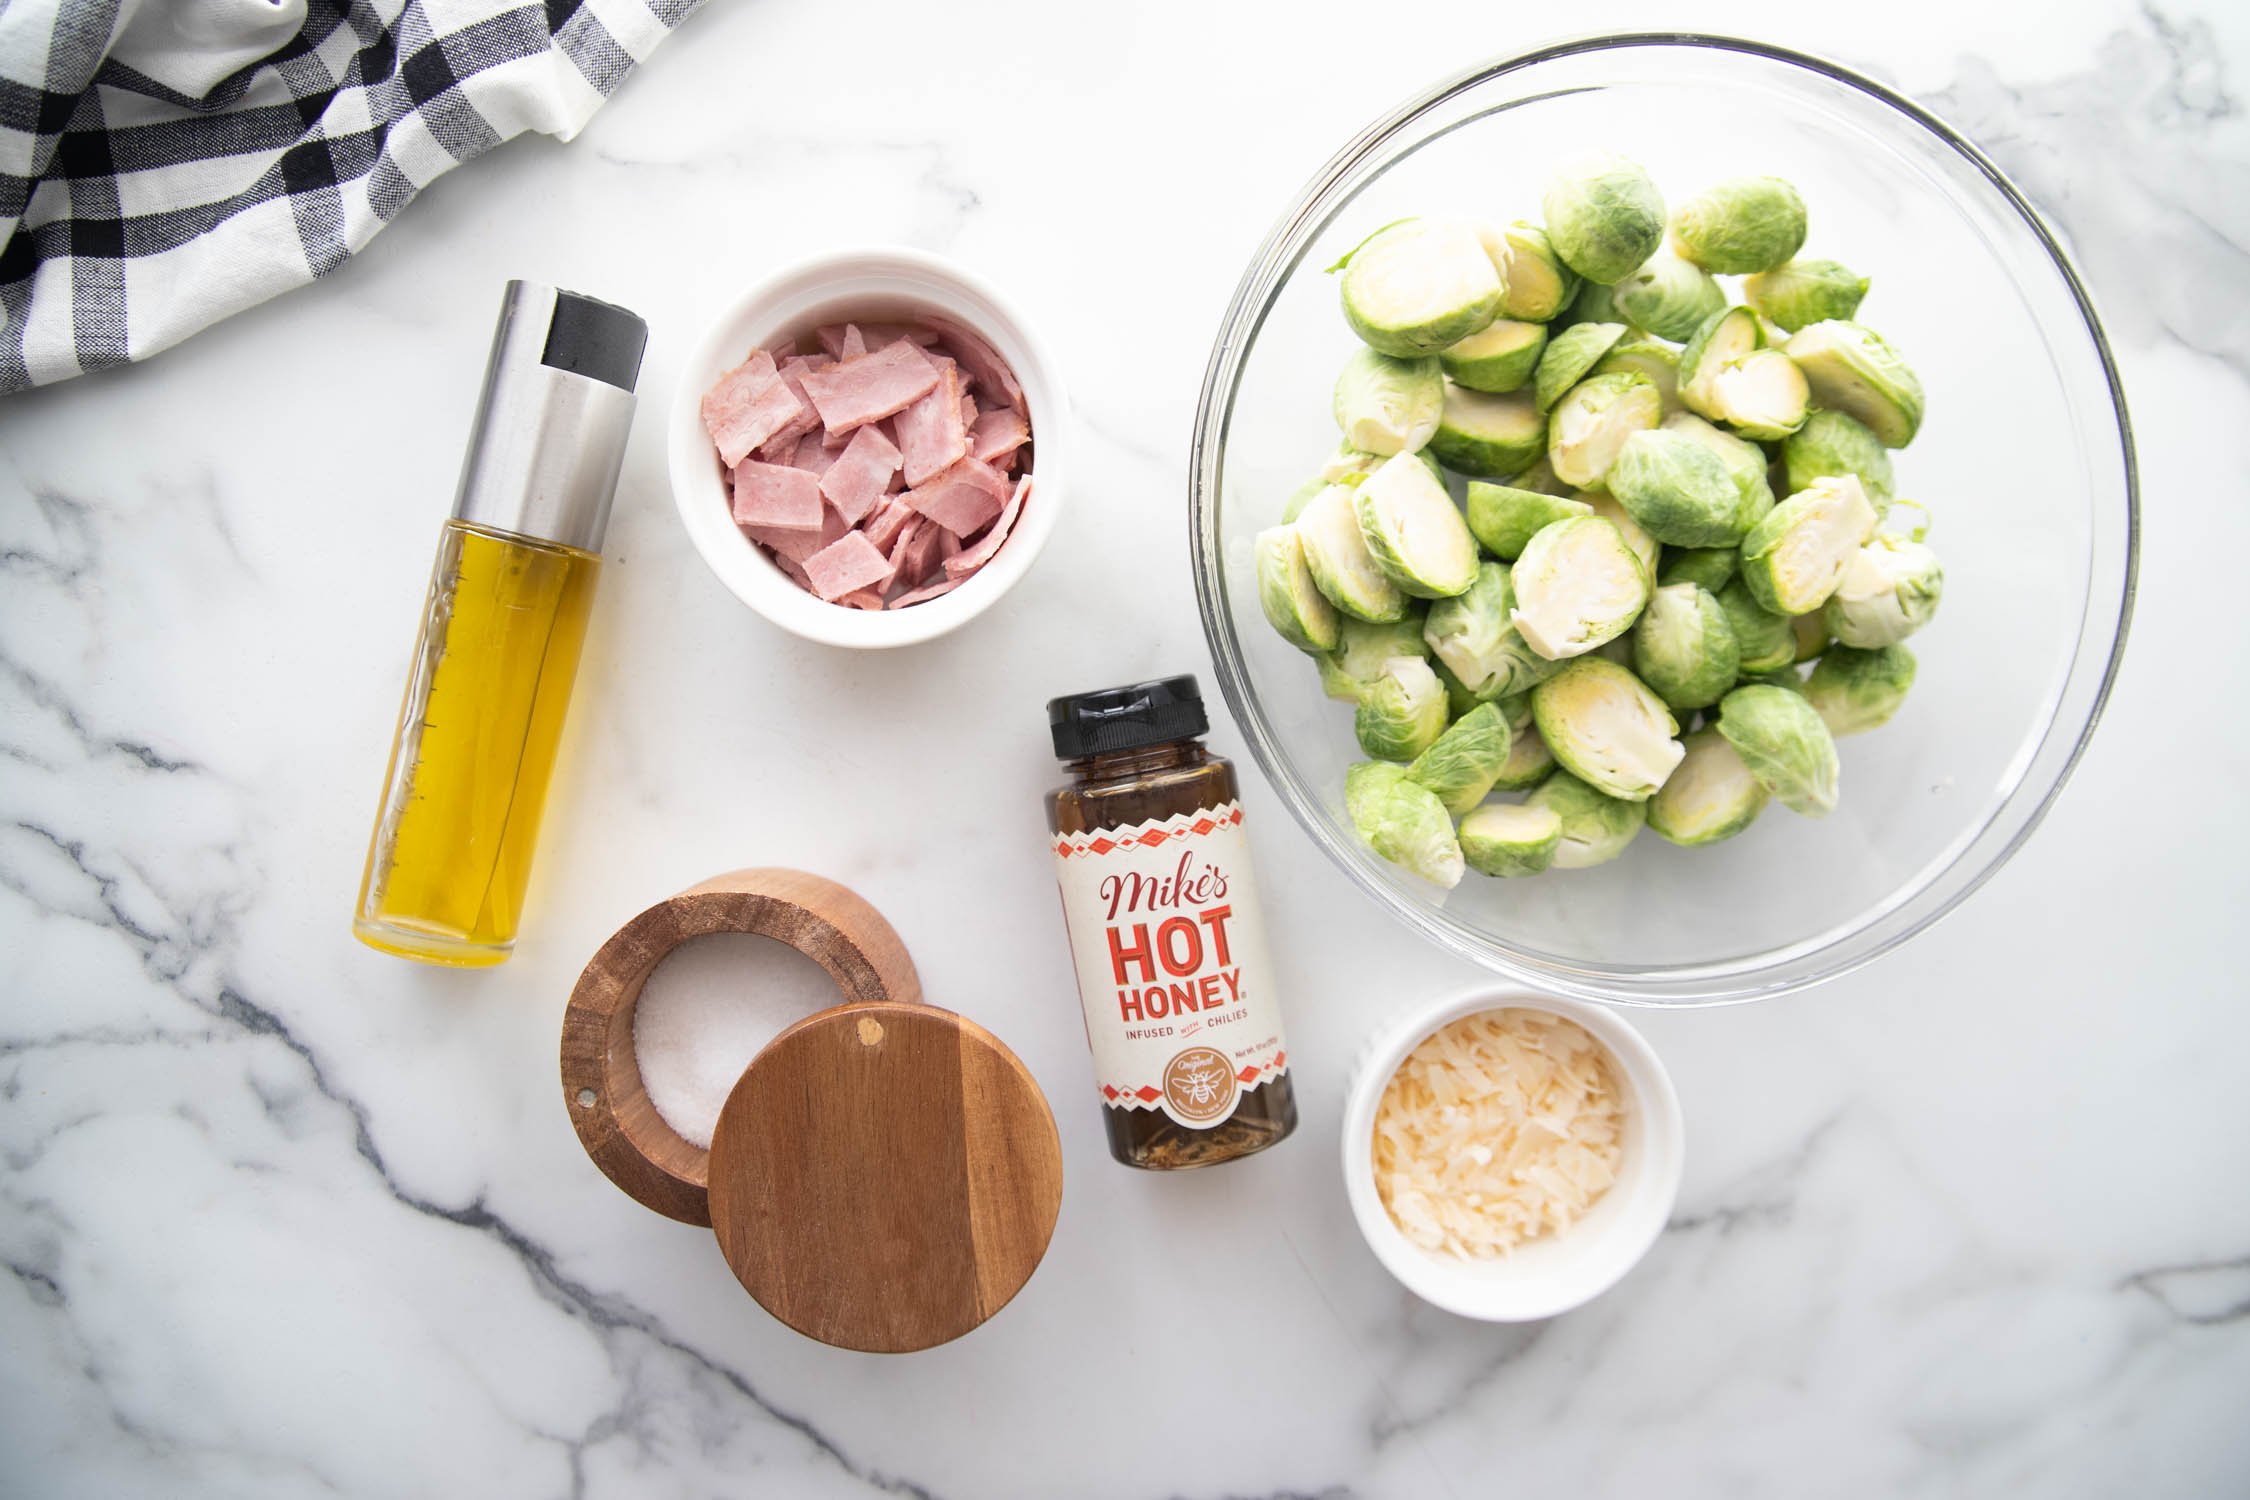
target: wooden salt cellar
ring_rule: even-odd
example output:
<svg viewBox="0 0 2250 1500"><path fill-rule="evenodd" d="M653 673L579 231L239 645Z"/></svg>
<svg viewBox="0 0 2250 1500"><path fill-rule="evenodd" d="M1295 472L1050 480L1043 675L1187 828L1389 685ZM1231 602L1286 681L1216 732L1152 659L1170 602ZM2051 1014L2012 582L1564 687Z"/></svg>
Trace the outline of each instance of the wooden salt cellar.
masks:
<svg viewBox="0 0 2250 1500"><path fill-rule="evenodd" d="M873 907L844 886L798 871L753 868L708 880L639 914L599 949L576 985L565 1018L560 1062L566 1103L586 1152L613 1182L645 1206L687 1223L711 1226L730 1267L759 1304L798 1331L840 1348L904 1353L955 1339L998 1311L1036 1270L1052 1232L1061 1197L1060 1145L1045 1097L1019 1060L982 1026L921 1001L921 985L902 941ZM711 932L752 932L780 940L818 962L837 981L844 1002L795 1024L766 1045L728 1096L708 1154L671 1130L647 1096L633 1050L633 1008L650 973L679 944Z"/></svg>

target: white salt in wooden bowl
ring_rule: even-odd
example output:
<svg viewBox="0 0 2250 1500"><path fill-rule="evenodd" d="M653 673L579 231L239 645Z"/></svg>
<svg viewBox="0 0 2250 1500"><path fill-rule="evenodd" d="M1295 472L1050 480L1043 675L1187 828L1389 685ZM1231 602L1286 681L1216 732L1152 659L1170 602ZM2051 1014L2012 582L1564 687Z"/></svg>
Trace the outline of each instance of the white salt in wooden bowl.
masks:
<svg viewBox="0 0 2250 1500"><path fill-rule="evenodd" d="M732 593L770 621L806 639L848 648L889 648L927 641L961 626L991 606L1028 571L1047 541L1069 491L1070 417L1054 362L1022 316L986 282L944 258L904 248L878 247L840 251L798 262L756 286L719 313L683 366L667 419L668 468L679 516L700 556ZM866 611L823 601L784 575L733 522L720 461L698 411L702 395L754 348L837 321L907 321L928 312L944 316L982 335L1011 367L1024 392L1031 431L1033 483L1020 520L992 560L951 592L903 610Z"/></svg>

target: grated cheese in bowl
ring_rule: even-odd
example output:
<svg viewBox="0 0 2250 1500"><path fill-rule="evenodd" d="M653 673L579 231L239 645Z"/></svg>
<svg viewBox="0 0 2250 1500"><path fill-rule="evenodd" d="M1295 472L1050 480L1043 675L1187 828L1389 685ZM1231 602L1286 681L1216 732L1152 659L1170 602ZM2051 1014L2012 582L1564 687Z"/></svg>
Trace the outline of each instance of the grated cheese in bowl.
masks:
<svg viewBox="0 0 2250 1500"><path fill-rule="evenodd" d="M1378 1194L1392 1221L1407 1239L1428 1252L1463 1259L1501 1258L1522 1242L1566 1229L1590 1210L1616 1179L1622 1156L1625 1110L1613 1063L1603 1045L1574 1021L1541 1011L1503 1007L1463 1016L1423 1039L1403 1060L1384 1089L1373 1123L1373 1165Z"/></svg>

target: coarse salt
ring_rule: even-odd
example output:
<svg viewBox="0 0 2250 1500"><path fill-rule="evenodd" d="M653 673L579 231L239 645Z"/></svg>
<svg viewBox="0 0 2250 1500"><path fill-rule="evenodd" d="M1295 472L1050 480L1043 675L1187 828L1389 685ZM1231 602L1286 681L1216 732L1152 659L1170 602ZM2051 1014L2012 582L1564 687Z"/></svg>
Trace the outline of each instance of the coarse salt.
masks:
<svg viewBox="0 0 2250 1500"><path fill-rule="evenodd" d="M634 1051L644 1087L660 1116L686 1141L707 1149L721 1109L750 1062L774 1035L797 1020L840 1002L835 981L816 962L781 941L755 934L723 933L694 938L670 953L650 975L634 1008Z"/></svg>

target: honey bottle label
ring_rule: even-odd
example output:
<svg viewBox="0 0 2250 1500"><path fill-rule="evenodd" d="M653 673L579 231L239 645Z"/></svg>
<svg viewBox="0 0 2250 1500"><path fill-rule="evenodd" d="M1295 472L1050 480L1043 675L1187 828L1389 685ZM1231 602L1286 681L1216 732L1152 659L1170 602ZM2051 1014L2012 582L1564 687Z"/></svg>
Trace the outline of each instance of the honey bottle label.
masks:
<svg viewBox="0 0 2250 1500"><path fill-rule="evenodd" d="M1242 1093L1286 1072L1287 1060L1277 998L1239 805L1232 803L1142 824L1059 835L1054 847L1061 898L1103 1105L1118 1110L1160 1110L1184 1128L1209 1129L1231 1117Z"/></svg>

